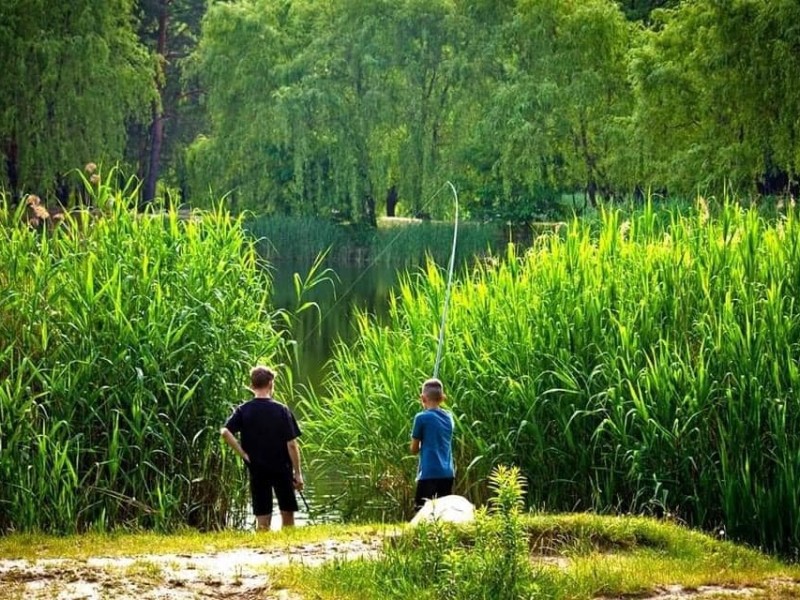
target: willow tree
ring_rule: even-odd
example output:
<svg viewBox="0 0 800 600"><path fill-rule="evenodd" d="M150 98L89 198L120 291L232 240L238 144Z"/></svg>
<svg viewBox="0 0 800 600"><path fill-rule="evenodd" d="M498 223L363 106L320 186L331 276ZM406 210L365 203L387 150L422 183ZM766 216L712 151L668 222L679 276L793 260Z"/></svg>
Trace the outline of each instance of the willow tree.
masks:
<svg viewBox="0 0 800 600"><path fill-rule="evenodd" d="M316 4L306 14L313 30L310 42L289 66L296 76L282 92L277 107L287 125L284 141L292 146L296 154L295 180L306 194L322 185L331 187L327 195L337 200L336 207L350 220L375 225L377 194L383 187L391 149L392 110L397 82L391 69L392 55L390 45L385 41L386 24L392 20L397 4L384 0L336 0L323 7Z"/></svg>
<svg viewBox="0 0 800 600"><path fill-rule="evenodd" d="M287 77L284 66L304 41L298 34L302 32L291 10L272 0L249 0L235 3L218 3L211 5L204 19L196 61L197 73L205 90L204 98L209 124L209 130L197 138L187 150L190 175L190 191L194 203L200 203L204 197L217 197L226 194L236 208L253 208L257 206L271 211L290 212L290 199L294 194L291 184L292 158L290 149L280 144L280 131L284 126L275 110L275 99Z"/></svg>
<svg viewBox="0 0 800 600"><path fill-rule="evenodd" d="M0 148L5 164L1 182L16 195L30 190L42 194L55 191L65 200L67 173L89 161L110 163L122 160L126 141L126 125L132 120L145 120L149 101L153 98L152 63L146 49L137 41L132 15L132 0L76 0L49 3L6 0L0 4L0 62L4 70L0 85Z"/></svg>
<svg viewBox="0 0 800 600"><path fill-rule="evenodd" d="M562 190L584 189L593 203L599 193L608 196L620 192L621 168L619 161L625 144L626 121L632 106L632 95L627 80L627 55L631 38L631 28L616 5L606 0L519 0L514 16L507 26L506 51L508 62L495 94L495 107L489 115L491 122L500 123L502 133L495 142L498 153L497 170L503 180L505 196L510 199L544 194L550 199Z"/></svg>
<svg viewBox="0 0 800 600"><path fill-rule="evenodd" d="M720 192L730 185L744 193L756 191L778 192L794 185L800 172L800 99L795 84L800 78L800 27L800 5L794 0L740 0L733 2L714 1L683 2L678 10L661 12L659 26L647 34L646 43L635 52L632 69L637 99L636 115L642 148L651 171L647 174L652 185L668 187L673 193Z"/></svg>
<svg viewBox="0 0 800 600"><path fill-rule="evenodd" d="M388 28L387 42L391 48L391 67L397 80L393 109L394 126L400 135L396 136L398 164L391 170L388 181L390 188L397 186L400 198L405 200L409 213L442 212L435 206L430 206L430 198L447 179L458 179L446 157L449 150L461 133L455 125L458 117L454 114L466 94L472 96L464 86L469 78L476 82L481 78L473 62L474 23L462 7L450 0L407 0L396 4L396 10Z"/></svg>
<svg viewBox="0 0 800 600"><path fill-rule="evenodd" d="M335 0L323 4L309 1L245 0L237 3L214 5L207 15L200 47L200 68L208 89L208 106L212 124L207 136L198 139L190 151L200 187L205 189L213 178L220 192L230 191L241 205L271 211L328 216L374 225L384 196L390 205L400 199L411 213L432 207L422 205L433 187L445 180L439 165L443 149L455 135L452 120L454 98L464 78L466 55L461 52L468 39L464 17L453 0L399 0Z"/></svg>

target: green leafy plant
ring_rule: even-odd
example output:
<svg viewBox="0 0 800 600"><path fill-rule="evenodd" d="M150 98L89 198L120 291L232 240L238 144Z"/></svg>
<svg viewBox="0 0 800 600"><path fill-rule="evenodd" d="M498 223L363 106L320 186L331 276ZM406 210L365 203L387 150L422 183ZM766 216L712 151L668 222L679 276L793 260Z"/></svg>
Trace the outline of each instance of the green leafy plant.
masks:
<svg viewBox="0 0 800 600"><path fill-rule="evenodd" d="M0 199L0 401L0 530L72 531L127 526L170 528L186 523L207 527L222 526L235 518L238 490L244 489L240 467L222 451L217 430L235 403L242 399L247 371L255 360L272 361L284 347L268 305L270 283L252 243L237 220L220 210L182 218L175 209L135 214L136 192L132 187L115 188L113 172L106 177L84 182L93 208L62 213L50 228L32 227L23 210L12 211L6 198Z"/></svg>
<svg viewBox="0 0 800 600"><path fill-rule="evenodd" d="M539 236L531 249L521 254L514 246L460 274L452 289L441 375L456 422L454 449L457 471L456 490L480 503L488 498L487 478L494 464L516 463L529 482L528 505L554 510L594 509L672 516L766 548L790 552L797 544L800 510L795 510L799 468L800 413L793 399L800 382L800 314L794 299L800 292L800 228L795 207L786 206L778 219L764 220L756 208L699 199L693 210L661 215L651 203L628 218L613 209L602 209L597 222L572 221L563 233ZM409 510L415 460L406 450L420 382L431 372L446 281L442 269L433 264L403 278L391 303L388 320L379 324L365 314L359 319L359 342L338 348L331 365L330 398L307 397L309 454L322 461L335 460L363 476L347 481L356 496L382 500L385 513L399 515Z"/></svg>
<svg viewBox="0 0 800 600"><path fill-rule="evenodd" d="M534 582L534 573L529 561L529 545L521 511L524 505L525 482L518 468L500 465L490 474L490 486L493 492L488 511L479 511L475 526L474 545L466 550L451 549L445 555L443 574L438 583L441 598L456 600L475 598L506 600L516 600L531 596Z"/></svg>

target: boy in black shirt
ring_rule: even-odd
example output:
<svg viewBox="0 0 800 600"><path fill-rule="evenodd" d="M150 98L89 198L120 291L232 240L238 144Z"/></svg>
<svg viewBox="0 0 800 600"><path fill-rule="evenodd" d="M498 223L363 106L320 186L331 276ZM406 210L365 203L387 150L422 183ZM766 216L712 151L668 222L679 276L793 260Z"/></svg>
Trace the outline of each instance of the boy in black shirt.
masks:
<svg viewBox="0 0 800 600"><path fill-rule="evenodd" d="M252 399L236 408L221 430L222 439L247 463L250 476L250 483L253 511L256 517L258 530L270 530L273 505L272 492L274 488L281 514L283 527L294 526L294 514L298 509L294 489L302 491L304 485L301 471L299 448L297 440L301 433L295 418L290 409L272 398L275 372L263 366L256 366L250 371ZM241 444L234 436L241 433Z"/></svg>

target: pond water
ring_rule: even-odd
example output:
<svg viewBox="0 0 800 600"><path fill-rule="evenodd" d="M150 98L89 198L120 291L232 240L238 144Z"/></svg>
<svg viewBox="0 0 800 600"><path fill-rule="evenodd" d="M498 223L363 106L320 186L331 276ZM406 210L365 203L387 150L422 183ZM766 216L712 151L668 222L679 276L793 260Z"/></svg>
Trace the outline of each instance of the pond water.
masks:
<svg viewBox="0 0 800 600"><path fill-rule="evenodd" d="M291 337L297 341L296 362L292 366L295 386L311 386L320 393L325 391L326 364L331 357L336 343L352 343L356 339L355 316L358 310L365 310L380 320L387 316L390 294L401 273L395 266L379 263L371 265L338 264L331 267L330 281L318 284L303 298L302 302L311 301L318 305L319 310L306 310L299 315L291 330ZM274 264L272 269L273 287L273 307L294 310L298 305L294 284L294 273L305 278L312 264L293 261L281 261Z"/></svg>

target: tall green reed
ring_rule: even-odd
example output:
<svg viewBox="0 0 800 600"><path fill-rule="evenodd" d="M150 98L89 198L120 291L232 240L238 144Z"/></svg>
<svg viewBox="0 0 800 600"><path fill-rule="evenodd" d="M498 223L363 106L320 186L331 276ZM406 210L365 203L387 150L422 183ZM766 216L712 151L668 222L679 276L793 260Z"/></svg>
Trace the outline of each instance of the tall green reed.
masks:
<svg viewBox="0 0 800 600"><path fill-rule="evenodd" d="M222 450L217 432L233 404L243 397L246 372L255 360L271 361L282 345L268 306L270 283L241 222L218 210L182 220L176 211L136 213L134 191L86 181L93 209L64 213L56 226L43 229L30 228L21 210L12 211L6 199L0 200L0 452L0 531L21 530L70 531L121 526L170 528L180 524L218 526L230 521L241 477L238 467Z"/></svg>
<svg viewBox="0 0 800 600"><path fill-rule="evenodd" d="M505 255L487 260L461 275L451 297L444 360L440 371L456 420L457 490L480 502L487 497L486 478L496 463L519 464L530 484L529 503L552 510L589 509L671 514L696 525L725 529L727 535L771 549L790 551L800 545L800 510L796 502L800 455L800 415L796 395L800 370L800 316L795 298L800 290L800 228L795 210L790 208L779 221L767 223L755 211L724 202L713 219L702 201L692 214L657 215L652 205L625 221L617 211L603 211L600 228L573 220L564 236L542 236L521 256L511 245ZM385 510L408 514L415 460L406 450L420 382L431 374L446 279L440 269L433 264L406 277L392 302L388 325L378 325L365 315L359 321L360 341L353 347L339 347L332 364L329 398L307 397L312 457L349 463L362 477L348 480L356 512L365 498L381 498Z"/></svg>

